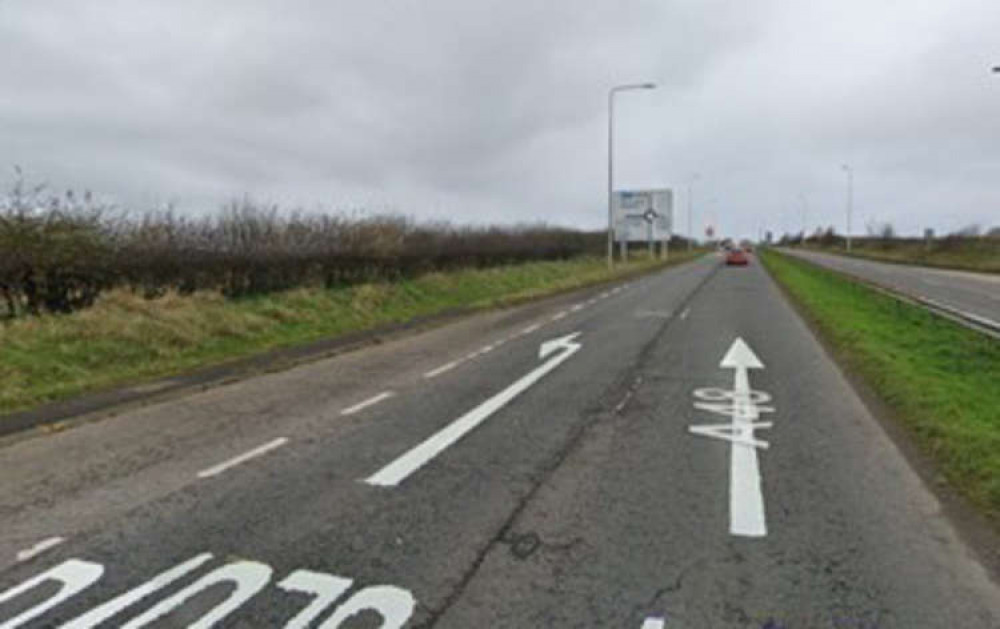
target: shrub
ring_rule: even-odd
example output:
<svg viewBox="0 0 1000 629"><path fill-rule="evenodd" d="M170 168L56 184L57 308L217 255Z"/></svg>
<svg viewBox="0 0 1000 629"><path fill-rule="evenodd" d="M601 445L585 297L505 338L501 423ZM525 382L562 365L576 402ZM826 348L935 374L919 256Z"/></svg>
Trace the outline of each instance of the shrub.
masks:
<svg viewBox="0 0 1000 629"><path fill-rule="evenodd" d="M536 225L475 227L436 223L422 223L397 215L362 217L285 211L247 199L228 203L214 215L196 217L180 215L171 210L130 215L94 201L89 193L78 199L74 194L54 195L41 186L28 188L19 174L6 199L0 200L0 292L8 317L45 312L63 313L91 305L102 290L120 285L152 298L174 289L183 295L198 290L213 290L234 298L312 284L331 286L392 279L464 267L485 267L536 260L554 260L603 251L605 234Z"/></svg>

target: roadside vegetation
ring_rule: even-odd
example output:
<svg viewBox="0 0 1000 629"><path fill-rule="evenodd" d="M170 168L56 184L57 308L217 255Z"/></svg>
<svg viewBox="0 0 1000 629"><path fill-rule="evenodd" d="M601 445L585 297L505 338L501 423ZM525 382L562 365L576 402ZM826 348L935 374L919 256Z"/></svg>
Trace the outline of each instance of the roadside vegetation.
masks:
<svg viewBox="0 0 1000 629"><path fill-rule="evenodd" d="M844 276L770 250L760 256L770 272L801 307L833 349L845 370L861 376L914 436L921 449L936 461L944 477L996 521L1000 514L1000 347L999 341L875 291Z"/></svg>
<svg viewBox="0 0 1000 629"><path fill-rule="evenodd" d="M970 226L951 234L929 240L898 237L890 224L869 228L869 236L852 238L852 251L847 253L845 239L831 228L817 231L811 235L785 235L778 244L804 248L879 261L983 272L1000 273L1000 226L984 232L977 226Z"/></svg>
<svg viewBox="0 0 1000 629"><path fill-rule="evenodd" d="M231 203L216 214L194 217L169 212L127 213L94 201L89 195L52 195L42 187L29 188L19 178L0 205L0 415L99 389L140 382L277 348L296 345L455 309L483 308L561 291L653 268L658 262L634 255L634 263L609 273L602 256L605 234L536 225L500 227L460 227L442 223L420 223L398 216L335 215L286 211L245 201ZM691 257L683 254L672 256L672 263Z"/></svg>
<svg viewBox="0 0 1000 629"><path fill-rule="evenodd" d="M229 300L216 291L200 291L184 296L173 290L153 300L122 288L102 294L90 308L73 314L23 317L0 327L0 415L98 389L140 382L277 348L291 346L455 309L473 310L503 305L645 271L663 264L638 255L631 264L609 273L604 258L588 257L429 273L417 277L333 287L304 287ZM692 258L692 254L671 255L670 265Z"/></svg>
<svg viewBox="0 0 1000 629"><path fill-rule="evenodd" d="M287 211L245 200L229 204L214 214L194 216L165 211L130 213L97 202L89 195L54 195L39 187L31 188L18 178L7 196L0 199L0 316L8 319L45 313L69 313L90 307L106 291L121 288L151 299L173 292L183 296L209 290L233 299L305 286L338 287L416 277L425 273L563 259L602 252L603 234L538 225L491 227L456 226L444 223L421 223L395 215L330 214Z"/></svg>

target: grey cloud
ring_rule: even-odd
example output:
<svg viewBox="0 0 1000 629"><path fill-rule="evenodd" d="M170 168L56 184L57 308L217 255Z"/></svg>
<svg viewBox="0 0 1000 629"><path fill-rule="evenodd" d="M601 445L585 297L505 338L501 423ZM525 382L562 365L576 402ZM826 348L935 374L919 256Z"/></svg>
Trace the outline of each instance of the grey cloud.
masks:
<svg viewBox="0 0 1000 629"><path fill-rule="evenodd" d="M839 164L850 160L858 172L858 228L866 218L892 221L905 230L954 228L965 222L1000 222L1000 141L1000 77L989 76L1000 12L995 3L978 0L892 3L844 2L578 2L421 1L347 2L184 1L172 2L5 0L0 9L0 168L18 164L59 186L90 187L134 205L172 198L194 211L243 192L290 203L388 207L419 216L484 221L544 220L599 228L605 196L606 89L617 81L656 80L661 90L623 97L619 106L618 179L621 186L684 186L691 172L700 172L697 226L713 221L732 234L798 227L798 193L809 196L810 224L842 224L843 184Z"/></svg>

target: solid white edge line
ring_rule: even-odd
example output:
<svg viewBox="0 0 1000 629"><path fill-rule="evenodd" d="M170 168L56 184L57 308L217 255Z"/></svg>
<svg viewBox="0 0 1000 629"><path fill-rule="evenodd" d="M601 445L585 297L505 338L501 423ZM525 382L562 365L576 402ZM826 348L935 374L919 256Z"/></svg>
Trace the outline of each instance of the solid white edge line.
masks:
<svg viewBox="0 0 1000 629"><path fill-rule="evenodd" d="M290 440L285 437L281 437L259 447L214 466L201 471L196 475L200 478L208 478L219 474L235 466L262 455L268 452L284 445Z"/></svg>
<svg viewBox="0 0 1000 629"><path fill-rule="evenodd" d="M341 415L350 415L358 412L368 407L378 403L395 395L394 391L383 391L383 392L356 404L341 411Z"/></svg>
<svg viewBox="0 0 1000 629"><path fill-rule="evenodd" d="M562 311L550 317L552 321L557 321L567 316L567 311Z"/></svg>
<svg viewBox="0 0 1000 629"><path fill-rule="evenodd" d="M15 559L19 562L23 562L33 558L46 551L64 542L64 538L56 536L40 541L32 547L18 552Z"/></svg>
<svg viewBox="0 0 1000 629"><path fill-rule="evenodd" d="M463 361L459 360L454 360L439 367L435 369L429 371L423 374L424 378L431 379L456 367Z"/></svg>
<svg viewBox="0 0 1000 629"><path fill-rule="evenodd" d="M527 335L532 333L536 331L542 327L540 323L535 323L521 330L520 335Z"/></svg>

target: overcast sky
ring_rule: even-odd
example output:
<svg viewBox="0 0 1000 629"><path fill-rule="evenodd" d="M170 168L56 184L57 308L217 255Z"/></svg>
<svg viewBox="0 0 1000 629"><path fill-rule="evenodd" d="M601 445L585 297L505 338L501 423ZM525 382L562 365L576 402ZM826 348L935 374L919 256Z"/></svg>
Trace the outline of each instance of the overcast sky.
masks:
<svg viewBox="0 0 1000 629"><path fill-rule="evenodd" d="M131 208L173 203L195 212L243 194L288 205L394 211L420 217L503 223L530 220L597 229L606 221L607 88L619 82L656 81L659 90L624 93L617 99L616 188L671 187L678 191L676 231L686 232L687 181L696 172L694 229L710 223L732 236L800 229L804 206L809 227L845 224L845 162L855 167L855 233L869 221L892 222L900 232L917 233L926 226L945 232L973 223L1000 225L1000 75L989 70L1000 63L1000 0L767 0L741 1L451 0L259 1L241 0L0 0L0 165L6 185L15 164L57 188L87 188Z"/></svg>

